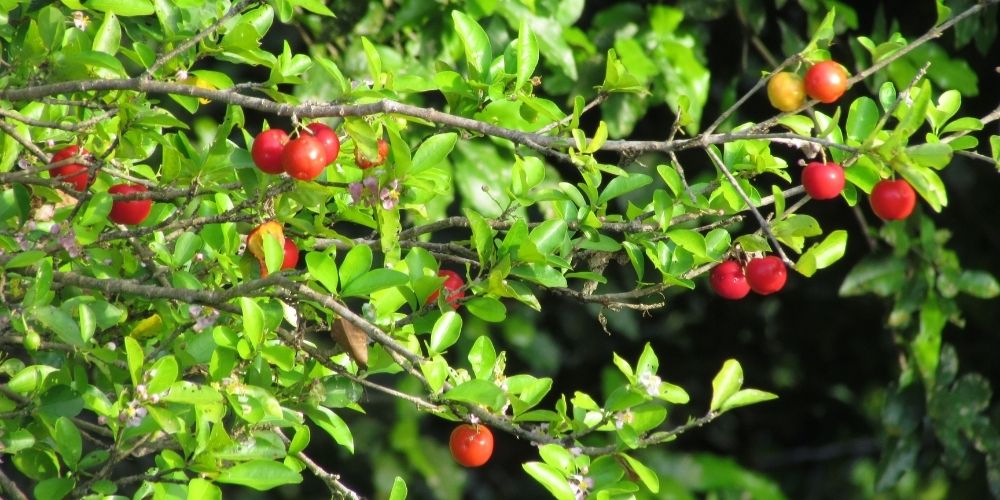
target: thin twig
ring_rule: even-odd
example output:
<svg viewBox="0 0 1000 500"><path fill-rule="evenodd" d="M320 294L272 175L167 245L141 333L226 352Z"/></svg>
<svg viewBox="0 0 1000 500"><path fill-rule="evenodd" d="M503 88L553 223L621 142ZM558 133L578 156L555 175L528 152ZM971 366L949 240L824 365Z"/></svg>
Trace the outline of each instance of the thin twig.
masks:
<svg viewBox="0 0 1000 500"><path fill-rule="evenodd" d="M720 171L722 171L754 216L767 237L773 245L775 250L786 265L794 266L794 262L790 260L770 228L771 227L755 206L728 168L711 147L706 147L705 151Z"/></svg>

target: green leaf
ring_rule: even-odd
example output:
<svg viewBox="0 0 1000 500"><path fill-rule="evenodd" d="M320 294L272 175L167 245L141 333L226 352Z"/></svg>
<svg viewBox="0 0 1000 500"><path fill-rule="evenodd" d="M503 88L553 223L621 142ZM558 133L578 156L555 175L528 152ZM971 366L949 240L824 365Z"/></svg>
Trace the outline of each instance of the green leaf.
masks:
<svg viewBox="0 0 1000 500"><path fill-rule="evenodd" d="M897 108L896 114L899 118L900 122L893 134L901 140L909 139L925 121L927 109L930 105L931 93L931 89L930 82L925 79L922 84L918 87L911 89L912 104L908 106L902 105Z"/></svg>
<svg viewBox="0 0 1000 500"><path fill-rule="evenodd" d="M441 315L435 323L432 329L429 347L429 354L433 355L441 353L456 342L460 336L463 322L461 316L453 311L448 311Z"/></svg>
<svg viewBox="0 0 1000 500"><path fill-rule="evenodd" d="M433 356L430 361L425 361L420 364L420 368L426 378L428 386L432 393L436 394L440 392L447 378L449 367L446 360L440 356Z"/></svg>
<svg viewBox="0 0 1000 500"><path fill-rule="evenodd" d="M541 462L527 462L522 465L523 469L544 487L558 500L573 500L576 498L573 491L568 483L566 478L559 470L552 466Z"/></svg>
<svg viewBox="0 0 1000 500"><path fill-rule="evenodd" d="M138 16L148 16L155 13L154 4L149 0L89 0L83 5L88 9L96 11L113 13L123 17Z"/></svg>
<svg viewBox="0 0 1000 500"><path fill-rule="evenodd" d="M484 321L497 323L502 322L507 318L507 310L505 305L500 301L492 297L485 297L480 296L471 298L463 304L469 312Z"/></svg>
<svg viewBox="0 0 1000 500"><path fill-rule="evenodd" d="M377 291L398 286L406 285L409 281L409 277L402 272L391 269L383 268L379 268L367 272L347 283L343 288L342 295L346 297L359 296L366 296Z"/></svg>
<svg viewBox="0 0 1000 500"><path fill-rule="evenodd" d="M879 92L879 100L883 110L888 111L894 104L897 98L897 93L894 84L888 81L881 85Z"/></svg>
<svg viewBox="0 0 1000 500"><path fill-rule="evenodd" d="M503 391L496 386L493 382L479 379L474 379L465 382L451 389L444 394L445 399L456 401L483 405L493 409L498 409L504 406L507 402L507 398Z"/></svg>
<svg viewBox="0 0 1000 500"><path fill-rule="evenodd" d="M179 367L178 363L173 355L167 355L155 362L147 373L150 378L147 387L148 394L157 394L166 390L176 381L179 371Z"/></svg>
<svg viewBox="0 0 1000 500"><path fill-rule="evenodd" d="M523 19L520 24L517 41L517 55L516 88L521 90L531 78L537 65L539 58L539 53L538 42L534 34L530 29L528 19Z"/></svg>
<svg viewBox="0 0 1000 500"><path fill-rule="evenodd" d="M463 12L455 10L451 13L457 31L465 49L466 60L472 72L472 77L484 82L488 76L490 64L493 58L491 45L488 35L476 21Z"/></svg>
<svg viewBox="0 0 1000 500"><path fill-rule="evenodd" d="M876 103L870 97L860 97L852 103L847 117L846 130L848 139L862 143L866 142L869 135L873 133L880 116Z"/></svg>
<svg viewBox="0 0 1000 500"><path fill-rule="evenodd" d="M252 347L256 350L263 340L264 334L264 312L254 299L247 297L241 297L239 300L242 313L243 327L244 336L248 339Z"/></svg>
<svg viewBox="0 0 1000 500"><path fill-rule="evenodd" d="M546 464L550 465L564 474L571 474L574 468L573 459L572 454L562 446L555 444L546 444L539 447L539 455Z"/></svg>
<svg viewBox="0 0 1000 500"><path fill-rule="evenodd" d="M96 316L90 307L86 304L80 303L77 307L80 335L83 342L88 343L92 339L97 327L97 323Z"/></svg>
<svg viewBox="0 0 1000 500"><path fill-rule="evenodd" d="M959 277L958 282L958 287L962 292L975 297L985 299L996 298L1000 293L1000 285L992 274L984 271L964 270Z"/></svg>
<svg viewBox="0 0 1000 500"><path fill-rule="evenodd" d="M50 477L39 482L33 489L34 497L38 499L59 500L67 496L72 491L75 486L75 481L67 477Z"/></svg>
<svg viewBox="0 0 1000 500"><path fill-rule="evenodd" d="M511 274L546 287L566 287L567 283L564 275L554 268L549 266L544 266L536 264L521 265L511 269Z"/></svg>
<svg viewBox="0 0 1000 500"><path fill-rule="evenodd" d="M810 247L800 258L796 265L796 270L805 276L812 276L819 269L823 269L831 265L842 258L846 252L847 234L846 230L836 230L828 235L823 241Z"/></svg>
<svg viewBox="0 0 1000 500"><path fill-rule="evenodd" d="M913 358L926 385L930 388L935 387L935 380L940 358L943 331L948 319L945 311L937 296L931 296L924 303L920 309L920 318L918 330L910 345L913 352Z"/></svg>
<svg viewBox="0 0 1000 500"><path fill-rule="evenodd" d="M126 336L123 341L125 346L128 370L130 374L133 386L139 385L141 377L144 360L144 354L143 349L138 342L132 336Z"/></svg>
<svg viewBox="0 0 1000 500"><path fill-rule="evenodd" d="M283 263L284 257L284 241L280 241L272 233L263 233L263 245L265 261L265 265L268 273L273 273L279 271Z"/></svg>
<svg viewBox="0 0 1000 500"><path fill-rule="evenodd" d="M360 245L351 249L346 255L339 269L340 275L340 282L345 286L347 285L357 277L369 271L371 268L373 257L371 248L365 245Z"/></svg>
<svg viewBox="0 0 1000 500"><path fill-rule="evenodd" d="M745 406L775 399L777 399L777 395L767 392L754 389L742 389L734 394L726 400L719 410L721 412L725 412L738 407Z"/></svg>
<svg viewBox="0 0 1000 500"><path fill-rule="evenodd" d="M113 55L117 53L120 47L121 31L120 24L117 17L114 13L109 13L104 16L104 19L94 36L92 47L94 51L107 53Z"/></svg>
<svg viewBox="0 0 1000 500"><path fill-rule="evenodd" d="M69 418L62 416L56 420L54 432L55 444L60 454L66 463L71 469L75 470L82 454L82 437L79 431L75 425Z"/></svg>
<svg viewBox="0 0 1000 500"><path fill-rule="evenodd" d="M408 489L406 483L402 478L397 476L394 480L392 488L389 495L388 500L406 500L408 493Z"/></svg>
<svg viewBox="0 0 1000 500"><path fill-rule="evenodd" d="M667 229L670 225L673 213L673 206L674 202L666 191L661 189L656 189L653 194L653 206L654 218L661 229Z"/></svg>
<svg viewBox="0 0 1000 500"><path fill-rule="evenodd" d="M710 407L710 411L718 411L726 402L731 397L741 388L743 381L743 372L740 363L734 359L730 359L725 361L722 368L712 381L713 391Z"/></svg>
<svg viewBox="0 0 1000 500"><path fill-rule="evenodd" d="M472 241L479 257L481 263L486 263L490 261L495 251L493 240L495 232L490 226L483 216L471 208L468 208L464 211L469 221L471 232L472 230Z"/></svg>
<svg viewBox="0 0 1000 500"><path fill-rule="evenodd" d="M673 229L666 234L668 238L680 247L688 251L696 257L704 259L708 259L708 252L704 236L696 231L688 229Z"/></svg>
<svg viewBox="0 0 1000 500"><path fill-rule="evenodd" d="M192 259L198 251L202 249L204 243L201 237L191 232L184 232L179 236L175 245L172 258L174 266L178 267L182 266Z"/></svg>
<svg viewBox="0 0 1000 500"><path fill-rule="evenodd" d="M240 463L224 469L214 481L221 483L232 484L250 487L259 491L263 491L287 484L298 484L302 482L302 475L281 463L269 460L253 460L248 462Z"/></svg>
<svg viewBox="0 0 1000 500"><path fill-rule="evenodd" d="M458 139L458 135L453 132L449 132L432 136L426 139L418 148L414 154L410 169L410 174L415 174L431 168L440 166L447 158L453 149Z"/></svg>
<svg viewBox="0 0 1000 500"><path fill-rule="evenodd" d="M40 387L50 373L57 371L56 368L45 365L32 365L24 368L17 372L7 383L7 388L17 393L26 393L31 392Z"/></svg>
<svg viewBox="0 0 1000 500"><path fill-rule="evenodd" d="M362 36L361 40L363 48L368 64L368 69L374 83L374 88L377 90L381 88L382 63L377 48L369 41L367 37Z"/></svg>
<svg viewBox="0 0 1000 500"><path fill-rule="evenodd" d="M603 204L613 199L630 192L641 188L652 183L652 178L644 174L632 174L625 176L620 176L616 177L610 181L605 189L598 198L598 204Z"/></svg>
<svg viewBox="0 0 1000 500"><path fill-rule="evenodd" d="M325 253L319 252L309 252L305 257L308 272L312 277L316 279L331 293L337 293L338 283L338 276L337 267L332 257Z"/></svg>
<svg viewBox="0 0 1000 500"><path fill-rule="evenodd" d="M622 453L622 454L617 455L625 459L629 467L648 489L654 494L659 492L660 487L658 474L653 470L643 464L638 460L626 454Z"/></svg>
<svg viewBox="0 0 1000 500"><path fill-rule="evenodd" d="M316 425L323 429L339 444L347 449L350 453L354 454L354 442L352 433L343 419L327 408L318 406L307 406L305 409L308 416Z"/></svg>
<svg viewBox="0 0 1000 500"><path fill-rule="evenodd" d="M984 129L984 124L980 119L972 117L962 117L949 123L942 129L941 133L944 134L956 132L977 131Z"/></svg>
<svg viewBox="0 0 1000 500"><path fill-rule="evenodd" d="M535 227L529 234L530 239L534 242L538 251L544 254L555 253L558 248L562 245L566 238L568 227L566 221L559 219L548 220Z"/></svg>
<svg viewBox="0 0 1000 500"><path fill-rule="evenodd" d="M82 337L78 323L68 314L61 309L53 306L45 306L32 309L32 314L35 320L50 331L54 332L61 341L76 347L82 347L85 343Z"/></svg>
<svg viewBox="0 0 1000 500"><path fill-rule="evenodd" d="M187 498L191 499L208 500L222 500L222 491L217 485L205 479L199 478L193 478L187 483L188 493Z"/></svg>
<svg viewBox="0 0 1000 500"><path fill-rule="evenodd" d="M332 11L326 6L324 0L292 0L294 4L310 12L321 15L331 17L336 17Z"/></svg>
<svg viewBox="0 0 1000 500"><path fill-rule="evenodd" d="M935 169L942 169L950 163L953 153L952 149L948 144L942 143L926 143L905 148L906 155L919 165Z"/></svg>
<svg viewBox="0 0 1000 500"><path fill-rule="evenodd" d="M834 27L834 23L836 19L836 9L831 7L828 13L816 28L812 38L805 48L800 52L806 55L818 48L827 47L836 33Z"/></svg>
<svg viewBox="0 0 1000 500"><path fill-rule="evenodd" d="M942 180L936 172L929 168L912 164L901 164L897 166L897 170L917 192L931 207L934 211L939 212L948 204L947 191Z"/></svg>
<svg viewBox="0 0 1000 500"><path fill-rule="evenodd" d="M489 337L485 335L478 337L469 352L468 359L476 377L480 379L490 379L493 375L497 357L495 349Z"/></svg>
<svg viewBox="0 0 1000 500"><path fill-rule="evenodd" d="M177 403L196 405L204 405L219 404L223 402L223 395L216 389L207 385L202 385L187 381L181 380L172 384L168 392L162 399L162 401Z"/></svg>
<svg viewBox="0 0 1000 500"><path fill-rule="evenodd" d="M896 258L886 259L874 259L870 258L861 261L848 273L838 292L840 296L848 297L871 293L883 297L887 297L903 289L906 280L907 266L905 261Z"/></svg>
<svg viewBox="0 0 1000 500"><path fill-rule="evenodd" d="M14 269L34 265L39 262L40 259L46 255L45 251L35 250L20 252L8 261L4 267L7 269Z"/></svg>
<svg viewBox="0 0 1000 500"><path fill-rule="evenodd" d="M1000 136L996 135L991 135L990 138L991 152L991 156L994 162L997 169L1000 169Z"/></svg>

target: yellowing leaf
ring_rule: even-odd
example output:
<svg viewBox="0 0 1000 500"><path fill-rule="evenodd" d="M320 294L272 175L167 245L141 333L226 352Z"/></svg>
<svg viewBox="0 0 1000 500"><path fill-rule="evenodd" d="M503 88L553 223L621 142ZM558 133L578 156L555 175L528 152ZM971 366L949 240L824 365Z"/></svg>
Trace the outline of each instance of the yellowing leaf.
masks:
<svg viewBox="0 0 1000 500"><path fill-rule="evenodd" d="M162 327L163 323L162 319L158 314L154 313L153 315L136 323L129 334L131 337L139 339L152 337L156 335Z"/></svg>
<svg viewBox="0 0 1000 500"><path fill-rule="evenodd" d="M284 238L283 229L280 223L272 220L262 223L249 233L247 241L247 248L257 259L261 264L262 269L266 269L265 263L264 240L265 235L270 234L279 242L284 243Z"/></svg>

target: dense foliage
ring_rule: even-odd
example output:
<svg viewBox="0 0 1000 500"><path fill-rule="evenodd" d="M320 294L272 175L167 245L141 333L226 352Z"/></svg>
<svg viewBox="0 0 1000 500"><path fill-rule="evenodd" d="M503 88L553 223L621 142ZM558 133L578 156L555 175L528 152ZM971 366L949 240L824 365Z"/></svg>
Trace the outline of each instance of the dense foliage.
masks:
<svg viewBox="0 0 1000 500"><path fill-rule="evenodd" d="M279 497L310 495L318 484L337 498L508 497L530 487L558 498L689 498L707 492L725 497L783 498L788 488L816 492L790 478L754 472L716 442L722 454L676 452L675 443L778 404L812 354L807 349L775 348L786 360L741 364L735 340L712 344L712 359L698 359L677 333L699 321L724 331L750 307L764 311L765 332L781 304L828 295L798 294L840 262L854 263L839 287L841 297L878 296L889 306L884 322L853 326L892 340L879 389L859 396L829 380L811 382L853 405L879 428L878 464L863 455L833 485L850 479L853 496L989 492L1000 498L1000 425L989 376L969 370L944 332L965 322L963 311L1000 294L992 272L964 267L942 214L954 201L946 177L955 164L993 176L1000 165L999 109L986 113L966 105L986 83L956 51L995 51L998 1L921 2L931 15L912 34L899 27L905 17L879 7L871 18L836 0L767 0L586 3L582 0L354 1L0 0L0 491L13 498L103 497L212 498L264 489ZM710 49L718 29L742 32L742 51ZM845 227L829 207L841 207L858 222ZM742 59L735 71L714 58ZM782 426L780 411L764 426Z"/></svg>

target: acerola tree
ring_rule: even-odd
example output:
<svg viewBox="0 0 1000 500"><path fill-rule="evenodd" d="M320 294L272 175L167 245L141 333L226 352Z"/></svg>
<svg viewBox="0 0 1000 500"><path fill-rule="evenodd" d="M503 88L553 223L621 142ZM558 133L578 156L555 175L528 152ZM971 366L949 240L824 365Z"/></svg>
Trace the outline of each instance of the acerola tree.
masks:
<svg viewBox="0 0 1000 500"><path fill-rule="evenodd" d="M920 51L945 52L931 40L960 26L991 26L1000 0L985 0L955 9L933 1L937 18L922 36L846 34L857 14L825 8L840 2L801 2L803 26L783 26L785 59L777 61L760 37L771 1L736 2L735 11L766 64L754 81L713 108L708 101L710 77L696 33L712 16L686 20L682 8L627 2L596 12L585 27L581 1L384 2L293 0L220 2L74 1L0 3L0 346L0 491L15 499L126 495L138 498L218 498L226 486L281 491L314 476L337 498L405 498L410 488L429 488L435 497L458 498L466 476L447 456L488 475L491 461L518 442L538 448L519 468L557 499L689 495L712 487L683 483L670 474L654 450L738 408L775 399L773 392L744 387L743 366L728 358L710 379L686 388L664 380L660 349L642 341L632 357L605 350L593 380L556 380L530 368L541 357L529 338L537 314L561 299L575 304L565 315L595 308L594 331L609 330L606 312L652 312L683 291L743 300L750 292L779 297L787 282L809 278L845 256L849 230L824 231L822 221L803 212L813 197L851 206L863 224L849 237L883 241L892 255L863 260L847 277L842 294L873 293L893 301L888 326L899 349L899 379L885 403L887 437L877 488L896 488L931 434L942 451L924 462L959 471L968 459L983 465L993 494L1000 497L1000 432L990 416L990 383L975 373L958 374L957 354L941 338L947 322L962 322L956 295L996 298L1000 287L989 273L963 269L932 217L949 203L940 172L958 155L992 167L1000 163L1000 137L983 132L1000 114L961 109L963 89L944 87ZM754 496L781 497L778 486L736 466L723 472ZM334 452L367 456L371 478L343 476ZM450 439L420 436L420 422L449 422ZM832 60L831 45L851 37L854 60ZM635 133L643 116L660 124L653 139ZM770 118L753 112L761 102L781 110ZM385 400L395 406L390 433L384 420Z"/></svg>

